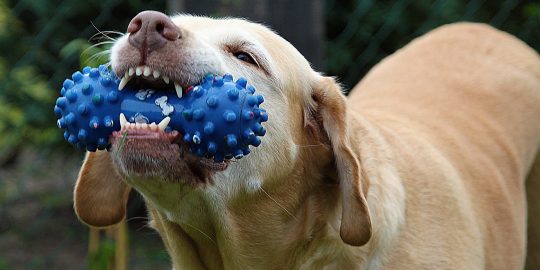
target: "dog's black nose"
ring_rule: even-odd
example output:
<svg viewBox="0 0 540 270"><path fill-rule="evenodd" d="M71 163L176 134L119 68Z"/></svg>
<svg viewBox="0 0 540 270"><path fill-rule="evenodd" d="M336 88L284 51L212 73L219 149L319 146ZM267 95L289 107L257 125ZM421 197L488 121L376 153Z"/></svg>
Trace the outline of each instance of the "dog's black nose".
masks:
<svg viewBox="0 0 540 270"><path fill-rule="evenodd" d="M136 15L131 21L128 26L127 31L129 34L128 40L131 45L139 49L143 53L150 52L161 48L169 41L173 41L181 38L181 31L172 21L168 16L160 12L154 11L143 11Z"/></svg>

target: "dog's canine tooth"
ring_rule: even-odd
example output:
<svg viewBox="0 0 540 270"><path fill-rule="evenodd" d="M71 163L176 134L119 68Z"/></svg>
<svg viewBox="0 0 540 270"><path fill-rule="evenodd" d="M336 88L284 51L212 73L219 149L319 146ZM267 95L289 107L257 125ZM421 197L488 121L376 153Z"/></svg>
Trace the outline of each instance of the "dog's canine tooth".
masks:
<svg viewBox="0 0 540 270"><path fill-rule="evenodd" d="M120 113L119 117L121 128L121 129L125 129L124 128L128 122L124 114L122 113Z"/></svg>
<svg viewBox="0 0 540 270"><path fill-rule="evenodd" d="M139 76L143 73L143 67L140 66L136 68L135 73L138 77Z"/></svg>
<svg viewBox="0 0 540 270"><path fill-rule="evenodd" d="M151 68L147 66L144 66L144 68L143 75L145 76L149 76L152 72Z"/></svg>
<svg viewBox="0 0 540 270"><path fill-rule="evenodd" d="M166 127L167 127L171 119L170 117L165 117L158 125L159 129L163 131L164 131Z"/></svg>
<svg viewBox="0 0 540 270"><path fill-rule="evenodd" d="M170 83L169 82L169 77L167 76L162 76L163 79L166 84Z"/></svg>
<svg viewBox="0 0 540 270"><path fill-rule="evenodd" d="M181 86L177 83L174 83L175 89L178 97L181 98L182 98L183 92L182 92L183 90Z"/></svg>
<svg viewBox="0 0 540 270"><path fill-rule="evenodd" d="M132 67L128 69L128 74L129 76L133 76L135 73L135 69Z"/></svg>
<svg viewBox="0 0 540 270"><path fill-rule="evenodd" d="M129 81L131 78L128 74L128 72L126 72L123 78L122 78L118 87L118 90L122 90Z"/></svg>
<svg viewBox="0 0 540 270"><path fill-rule="evenodd" d="M160 72L157 70L153 70L153 76L156 80L160 75Z"/></svg>

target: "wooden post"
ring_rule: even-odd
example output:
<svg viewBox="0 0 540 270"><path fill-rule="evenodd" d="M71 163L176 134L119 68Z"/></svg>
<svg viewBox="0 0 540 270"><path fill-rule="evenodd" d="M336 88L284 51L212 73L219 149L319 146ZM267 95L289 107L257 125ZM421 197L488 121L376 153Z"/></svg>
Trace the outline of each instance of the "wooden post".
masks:
<svg viewBox="0 0 540 270"><path fill-rule="evenodd" d="M126 270L128 262L128 252L127 223L125 219L115 226L115 270Z"/></svg>
<svg viewBox="0 0 540 270"><path fill-rule="evenodd" d="M100 243L100 235L99 229L96 228L90 227L89 235L88 254L88 255L95 254L98 250Z"/></svg>
<svg viewBox="0 0 540 270"><path fill-rule="evenodd" d="M107 269L122 270L126 270L128 266L128 238L127 223L125 219L118 224L104 229L101 229L90 227L89 232L88 259L89 258L98 254L101 243L102 232L104 232L105 237L114 241L115 247L114 257L109 261L107 263Z"/></svg>

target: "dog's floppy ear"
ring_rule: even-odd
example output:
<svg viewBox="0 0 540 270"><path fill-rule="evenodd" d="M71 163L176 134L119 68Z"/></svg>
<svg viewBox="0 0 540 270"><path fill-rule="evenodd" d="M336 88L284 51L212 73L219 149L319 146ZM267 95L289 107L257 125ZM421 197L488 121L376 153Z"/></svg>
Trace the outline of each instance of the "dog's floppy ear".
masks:
<svg viewBox="0 0 540 270"><path fill-rule="evenodd" d="M103 227L116 224L122 220L126 213L126 206L130 189L123 181L113 166L111 155L108 151L99 151L95 152L88 152L81 169L75 186L74 195L74 208L77 215L80 220L88 225L96 227Z"/></svg>
<svg viewBox="0 0 540 270"><path fill-rule="evenodd" d="M371 237L372 224L366 198L368 184L367 180L363 175L361 168L357 138L351 129L352 124L348 110L345 97L341 92L341 88L332 77L321 77L313 87L313 98L315 102L313 110L317 115L319 125L323 128L327 135L333 151L337 173L342 204L342 215L340 231L340 235L343 241L348 244L354 246L361 246L367 243Z"/></svg>

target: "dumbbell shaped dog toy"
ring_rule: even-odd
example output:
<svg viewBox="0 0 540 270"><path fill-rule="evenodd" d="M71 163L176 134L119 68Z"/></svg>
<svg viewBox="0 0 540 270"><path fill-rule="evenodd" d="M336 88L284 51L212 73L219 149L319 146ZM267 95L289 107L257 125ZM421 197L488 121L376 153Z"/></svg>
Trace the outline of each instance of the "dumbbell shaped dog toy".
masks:
<svg viewBox="0 0 540 270"><path fill-rule="evenodd" d="M249 144L256 147L261 144L261 137L267 132L261 124L269 119L266 111L258 106L264 101L262 95L254 95L255 89L243 77L234 81L231 75L216 76L207 74L198 85L186 89L187 93L180 97L173 91L146 89L135 90L126 86L122 92L117 89L121 81L103 65L96 68L87 67L72 74L72 79L66 79L61 90L61 96L57 99L54 111L59 118L57 122L58 126L65 130L64 137L68 142L80 148L90 151L109 149L111 145L108 139L114 131L120 131L122 126L128 122L149 124L155 130L160 129L165 132L179 131L185 142L189 144L191 152L199 156L211 157L217 162L232 158L238 159L250 153Z"/></svg>

